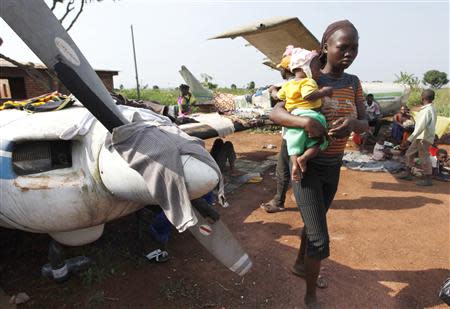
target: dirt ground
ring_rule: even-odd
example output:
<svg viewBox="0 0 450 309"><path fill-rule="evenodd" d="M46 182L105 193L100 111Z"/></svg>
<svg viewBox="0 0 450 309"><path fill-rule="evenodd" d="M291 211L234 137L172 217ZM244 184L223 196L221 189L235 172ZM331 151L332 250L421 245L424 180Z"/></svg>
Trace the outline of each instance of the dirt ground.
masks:
<svg viewBox="0 0 450 309"><path fill-rule="evenodd" d="M137 220L133 215L107 225L104 236L98 242L79 248L68 248L67 255L85 254L93 258L97 262L89 271L75 276L67 283L59 285L40 277L40 267L47 262L48 236L28 234L14 231L0 230L0 285L8 295L24 291L32 298L23 308L299 308L303 308L304 281L290 273L288 269L294 261L299 245L299 233L303 225L290 190L287 197L287 211L268 215L258 205L269 200L275 192L274 166L265 173L262 183L244 185L228 196L232 207L220 210L223 220L239 239L253 261L253 269L242 278L229 271L210 256L188 232L180 234L175 232L168 248L171 258L169 262L162 264L147 262L141 254L155 245L146 235L141 241L137 239ZM389 173L369 173L343 169L339 189L328 216L329 229L331 240L331 256L323 264L329 287L317 293L324 308L445 308L436 296L441 284L450 275L449 254L449 183L435 182L433 187L417 187L414 183L398 181ZM277 153L280 142L279 134L236 133L227 139L232 141L240 158L259 161ZM265 144L277 145L276 149L262 149Z"/></svg>

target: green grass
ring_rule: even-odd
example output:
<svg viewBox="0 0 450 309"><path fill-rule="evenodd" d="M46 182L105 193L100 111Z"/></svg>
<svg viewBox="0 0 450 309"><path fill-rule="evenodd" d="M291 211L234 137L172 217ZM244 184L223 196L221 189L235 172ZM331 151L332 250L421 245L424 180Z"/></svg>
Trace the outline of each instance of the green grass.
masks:
<svg viewBox="0 0 450 309"><path fill-rule="evenodd" d="M450 117L450 88L444 88L436 90L436 95L434 103L436 109L437 115L446 117ZM408 106L416 106L421 104L421 89L417 89L412 91L408 99Z"/></svg>
<svg viewBox="0 0 450 309"><path fill-rule="evenodd" d="M160 89L156 90L152 89L143 89L141 92L141 99L155 101L165 105L172 105L176 104L179 93L179 91L175 89ZM448 117L450 117L450 88L443 88L436 91L435 107L438 115ZM421 104L421 89L417 90L413 90L410 95L408 101L408 106L416 106ZM250 91L246 89L217 88L217 91L225 93L229 93L237 95L242 95L250 93ZM130 99L137 99L137 93L135 89L124 89L119 92ZM376 94L375 99L381 97L386 97L398 95L395 91L391 93L386 93Z"/></svg>
<svg viewBox="0 0 450 309"><path fill-rule="evenodd" d="M218 92L234 94L235 95L243 95L251 93L252 91L246 89L238 88L234 89L228 88L218 88L217 90Z"/></svg>
<svg viewBox="0 0 450 309"><path fill-rule="evenodd" d="M439 89L436 94L435 102L435 106L437 114L441 116L450 117L450 88L442 88L444 89Z"/></svg>
<svg viewBox="0 0 450 309"><path fill-rule="evenodd" d="M156 101L164 105L173 105L177 103L177 99L180 91L173 89L160 89L156 90L152 89L142 89L141 92L141 99L149 101ZM129 99L137 99L137 93L136 89L125 89L120 91L120 93Z"/></svg>
<svg viewBox="0 0 450 309"><path fill-rule="evenodd" d="M144 100L156 101L164 105L173 105L177 103L177 99L179 94L179 90L175 89L142 89L141 92L141 99ZM224 93L230 93L236 95L243 95L251 92L249 90L243 89L218 88L216 91ZM118 91L123 95L129 99L137 99L137 93L136 89L125 89Z"/></svg>

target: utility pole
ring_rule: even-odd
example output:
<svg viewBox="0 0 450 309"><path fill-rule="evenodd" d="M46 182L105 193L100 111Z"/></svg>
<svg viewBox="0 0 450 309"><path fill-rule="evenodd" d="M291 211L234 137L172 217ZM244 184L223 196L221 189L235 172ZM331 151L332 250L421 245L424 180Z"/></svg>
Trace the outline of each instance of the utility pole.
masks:
<svg viewBox="0 0 450 309"><path fill-rule="evenodd" d="M133 25L131 25L131 30L132 42L134 58L135 72L136 79L137 97L139 101L140 99L140 89L138 76L137 65L136 57L135 46L134 38Z"/></svg>

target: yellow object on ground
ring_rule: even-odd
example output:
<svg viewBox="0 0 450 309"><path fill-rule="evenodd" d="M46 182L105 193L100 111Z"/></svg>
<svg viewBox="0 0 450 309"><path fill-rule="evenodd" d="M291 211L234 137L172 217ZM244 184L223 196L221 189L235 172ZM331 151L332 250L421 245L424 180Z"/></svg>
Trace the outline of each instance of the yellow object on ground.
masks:
<svg viewBox="0 0 450 309"><path fill-rule="evenodd" d="M263 178L264 177L258 176L256 176L251 178L246 182L249 183L258 183L262 182Z"/></svg>
<svg viewBox="0 0 450 309"><path fill-rule="evenodd" d="M435 129L435 133L440 139L444 134L449 133L450 133L450 117L437 116L436 124ZM415 120L418 113L416 112L412 112L412 114Z"/></svg>

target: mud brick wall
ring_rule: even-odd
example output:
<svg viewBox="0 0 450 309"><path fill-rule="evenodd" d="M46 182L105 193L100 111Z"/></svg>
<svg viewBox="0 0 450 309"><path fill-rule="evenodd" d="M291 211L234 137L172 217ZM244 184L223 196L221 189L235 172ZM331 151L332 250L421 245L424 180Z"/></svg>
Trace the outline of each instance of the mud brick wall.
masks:
<svg viewBox="0 0 450 309"><path fill-rule="evenodd" d="M41 95L45 93L49 92L41 82L33 78L26 77L25 82L25 86L27 94L27 97L33 97ZM113 78L113 72L102 72L97 72L101 80L108 90L108 91L112 91L114 89ZM57 80L47 80L46 83L50 85L54 91L56 90L64 94L68 94L69 92L63 84Z"/></svg>
<svg viewBox="0 0 450 309"><path fill-rule="evenodd" d="M65 86L57 80L50 78L44 69L38 69L42 73L43 79L38 80L29 76L22 70L18 68L4 67L0 67L0 78L8 79L13 78L17 81L18 79L23 80L25 90L15 94L12 88L11 92L13 99L22 99L34 97L53 91L58 91L65 94L69 93ZM97 71L97 73L109 92L114 89L113 75L118 75L116 71Z"/></svg>

